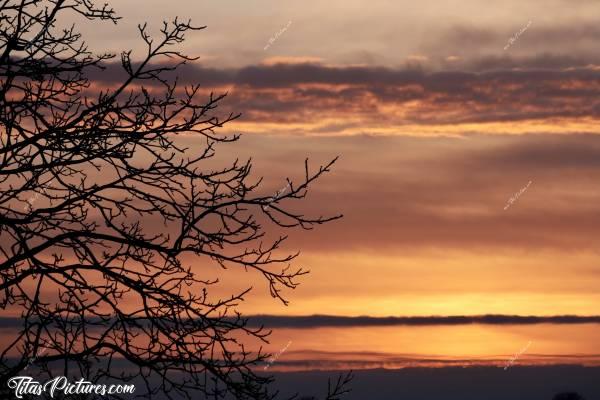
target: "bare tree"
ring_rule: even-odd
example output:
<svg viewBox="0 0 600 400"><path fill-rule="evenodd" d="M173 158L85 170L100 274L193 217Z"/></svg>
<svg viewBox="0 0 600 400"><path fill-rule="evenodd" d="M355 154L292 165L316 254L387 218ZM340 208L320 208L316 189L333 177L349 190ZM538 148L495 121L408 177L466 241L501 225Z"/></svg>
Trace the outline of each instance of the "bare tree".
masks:
<svg viewBox="0 0 600 400"><path fill-rule="evenodd" d="M7 315L19 316L22 323L14 340L0 344L0 382L5 390L7 378L20 374L34 362L44 376L83 376L90 380L143 381L142 397L192 398L196 397L254 399L273 397L268 385L273 378L256 373L255 366L270 355L248 350L240 339L248 336L256 342L267 341L268 330L251 328L235 308L247 291L224 298L213 298L208 291L216 281L208 278L208 268L234 268L257 273L267 281L272 296L284 302L281 289L297 287L297 278L308 271L289 266L297 254L282 253L280 247L286 236L268 240L264 225L309 228L340 217L309 217L282 205L305 197L310 184L328 171L334 160L312 172L306 161L304 179L297 184L288 179L289 190L277 198L257 194L261 179L251 180L251 163L237 160L222 169L211 163L217 147L238 140L238 135L221 134L217 130L240 115L218 115L216 107L225 96L203 93L199 85L181 86L174 78L177 68L193 59L175 49L188 32L204 29L179 20L164 23L158 37L151 36L145 25L138 28L147 52L135 63L130 50L119 55L125 78L116 85L98 88L90 78L92 72L104 69L115 55L92 53L74 27L60 28L57 17L69 13L92 20L119 21L111 7L95 5L92 0L0 0L0 305ZM205 148L194 153L177 142L180 134L199 136Z"/></svg>

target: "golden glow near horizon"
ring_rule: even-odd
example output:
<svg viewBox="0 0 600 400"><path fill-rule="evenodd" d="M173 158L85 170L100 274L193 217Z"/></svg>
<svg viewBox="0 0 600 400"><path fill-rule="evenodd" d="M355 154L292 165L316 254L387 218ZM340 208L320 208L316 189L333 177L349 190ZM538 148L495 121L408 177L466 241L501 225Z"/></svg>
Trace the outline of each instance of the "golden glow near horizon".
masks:
<svg viewBox="0 0 600 400"><path fill-rule="evenodd" d="M265 350L278 356L268 367L273 370L338 369L431 367L490 365L505 369L516 368L526 365L582 364L589 366L600 366L600 356L597 352L597 337L600 332L600 326L592 324L566 325L561 326L545 324L524 326L512 325L497 326L473 324L474 325L407 327L403 326L296 329L277 328Z"/></svg>
<svg viewBox="0 0 600 400"><path fill-rule="evenodd" d="M311 267L312 273L306 277L298 289L288 293L291 303L286 308L266 296L251 296L241 307L250 314L306 315L317 314L355 316L359 315L382 316L478 315L491 314L552 316L569 314L599 315L600 294L597 290L600 280L594 269L598 255L593 253L572 255L549 252L530 258L523 254L498 254L491 258L488 253L474 253L448 252L444 254L433 250L424 250L422 254L383 254L357 252L332 254L328 253L313 254L302 257L303 264ZM559 258L562 262L578 266L565 274L562 266L555 263Z"/></svg>

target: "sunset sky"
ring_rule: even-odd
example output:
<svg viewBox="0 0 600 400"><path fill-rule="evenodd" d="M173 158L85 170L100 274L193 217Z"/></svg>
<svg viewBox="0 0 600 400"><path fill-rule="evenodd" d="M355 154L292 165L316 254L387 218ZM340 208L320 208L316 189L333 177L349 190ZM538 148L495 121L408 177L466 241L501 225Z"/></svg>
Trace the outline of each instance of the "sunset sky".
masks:
<svg viewBox="0 0 600 400"><path fill-rule="evenodd" d="M524 315L593 314L600 313L600 213L600 138L596 135L600 110L600 54L597 50L600 37L594 1L504 2L463 1L425 2L372 1L367 8L362 1L300 2L251 1L189 2L147 1L141 14L138 2L113 1L123 20L117 25L83 32L93 48L117 51L128 47L141 52L135 26L147 20L150 26L177 15L209 27L190 36L183 48L200 59L180 73L181 80L231 92L223 107L244 113L228 130L244 134L239 144L227 148L238 156L253 156L257 175L263 175L274 194L285 185L285 177L301 176L305 156L317 164L341 155L332 173L319 181L303 207L316 213L344 213L343 219L309 232L292 233L288 246L303 251L298 264L309 266L312 272L292 294L289 308L264 295L260 280L244 308L249 313L300 315L319 313L342 315L465 315L491 313ZM232 272L224 291L247 285L249 277ZM117 72L98 74L99 84L110 85Z"/></svg>
<svg viewBox="0 0 600 400"><path fill-rule="evenodd" d="M340 155L331 173L319 180L300 209L316 215L344 214L344 218L311 231L292 231L285 250L302 252L296 263L311 270L295 291L286 291L289 307L270 297L266 282L249 273L205 269L207 276L222 278L218 293L231 293L252 285L254 289L241 307L246 314L367 316L498 315L600 315L600 82L600 30L597 0L505 1L368 1L348 0L285 2L270 0L236 1L116 1L110 2L123 19L117 26L79 25L92 49L118 52L132 47L139 58L143 53L136 26L144 21L156 29L164 18L188 18L207 29L190 34L182 48L200 59L179 71L180 82L200 83L208 90L229 91L221 109L244 114L225 129L244 135L238 143L219 146L222 161L253 157L256 177L265 177L264 195L274 194L285 185L285 178L302 179L304 158L309 158L314 168ZM448 327L431 330L417 346L422 353L476 356L515 353L531 340L539 354L596 353L597 325L588 334L565 326L543 337L544 328L497 333L478 326L463 330L474 342L458 350L460 338ZM382 344L378 349L364 347L364 351L402 352L393 346L400 336L410 341L423 334L416 330L398 336L379 329L371 341ZM299 343L298 332L277 333L276 349L291 339L301 349L324 350L333 345L325 341ZM114 85L121 76L115 66L92 77L97 88ZM190 136L180 139L192 149L202 149L203 141ZM578 335L581 348L568 347L564 339ZM350 338L338 346L339 351L357 350ZM434 342L447 334L456 339L449 344Z"/></svg>
<svg viewBox="0 0 600 400"><path fill-rule="evenodd" d="M600 26L600 0L168 0L10 0L0 6L0 343L0 397L42 395L51 379L87 384L126 384L135 389L134 398L170 399L509 400L600 400ZM70 386L65 395L82 393Z"/></svg>

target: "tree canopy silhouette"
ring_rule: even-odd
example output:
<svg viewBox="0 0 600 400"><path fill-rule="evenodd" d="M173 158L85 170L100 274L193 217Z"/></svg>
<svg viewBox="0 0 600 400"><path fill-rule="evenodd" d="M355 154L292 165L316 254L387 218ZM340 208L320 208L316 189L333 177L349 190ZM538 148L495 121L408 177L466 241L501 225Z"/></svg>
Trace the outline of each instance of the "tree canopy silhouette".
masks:
<svg viewBox="0 0 600 400"><path fill-rule="evenodd" d="M560 393L554 396L552 400L584 400L584 398L579 394L575 392L563 392L565 393Z"/></svg>
<svg viewBox="0 0 600 400"><path fill-rule="evenodd" d="M304 198L310 185L330 169L335 160L313 170L305 162L302 182L288 181L288 190L276 198L258 193L262 180L251 178L251 162L236 160L224 168L210 163L218 147L238 140L239 135L222 134L220 129L240 114L220 114L217 107L226 95L204 92L199 85L180 85L175 78L178 67L195 59L176 50L188 32L204 29L178 19L164 23L158 36L152 36L144 24L138 27L146 52L136 60L128 50L119 55L124 79L107 86L96 85L91 77L113 62L114 54L94 54L74 27L60 28L59 16L69 13L93 22L117 23L119 18L109 6L96 6L92 0L1 0L0 5L0 277L0 307L8 315L19 316L22 324L13 340L1 343L0 378L4 390L8 378L22 373L33 362L47 376L78 374L88 379L140 380L145 384L135 392L148 398L159 395L169 398L194 398L191 392L214 398L260 399L274 396L268 389L272 378L256 373L255 366L270 355L249 351L239 339L248 336L259 342L267 339L269 331L249 327L235 307L248 291L214 299L209 290L217 281L208 278L207 267L238 268L241 272L253 271L266 280L272 296L284 302L281 289L295 287L306 270L289 265L297 255L280 252L285 235L268 241L265 226L309 228L340 217L306 216L283 205ZM179 143L178 137L185 134L201 138L202 150L192 151ZM327 395L335 399L347 383L346 378Z"/></svg>

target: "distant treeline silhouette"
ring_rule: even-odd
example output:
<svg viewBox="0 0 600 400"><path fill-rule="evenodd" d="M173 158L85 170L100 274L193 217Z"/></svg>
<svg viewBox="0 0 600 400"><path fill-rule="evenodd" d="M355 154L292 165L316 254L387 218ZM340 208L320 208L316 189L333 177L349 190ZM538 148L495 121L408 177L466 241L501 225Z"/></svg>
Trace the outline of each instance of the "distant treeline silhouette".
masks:
<svg viewBox="0 0 600 400"><path fill-rule="evenodd" d="M494 325L513 324L539 324L543 323L566 324L593 323L600 323L600 316L576 316L572 315L554 316L534 316L500 315L460 316L421 316L401 317L341 316L321 315L299 316L256 315L248 316L249 322L252 326L266 326L271 328L280 327L309 328L315 327L334 326L344 327L349 326L382 326L405 325L417 326L434 325L490 324Z"/></svg>

